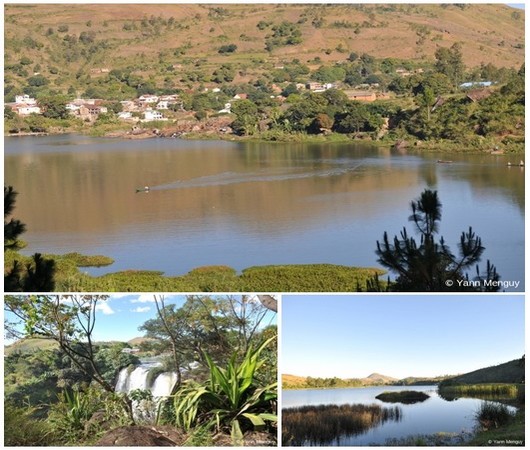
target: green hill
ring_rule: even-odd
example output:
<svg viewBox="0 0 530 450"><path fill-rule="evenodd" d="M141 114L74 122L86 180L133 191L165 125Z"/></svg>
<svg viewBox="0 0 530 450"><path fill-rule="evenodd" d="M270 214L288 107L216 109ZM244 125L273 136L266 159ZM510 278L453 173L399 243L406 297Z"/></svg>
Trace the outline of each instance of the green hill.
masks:
<svg viewBox="0 0 530 450"><path fill-rule="evenodd" d="M448 384L468 384L491 383L519 383L524 382L525 376L524 356L522 359L518 359L494 366L477 370L461 375L447 379L445 383Z"/></svg>
<svg viewBox="0 0 530 450"><path fill-rule="evenodd" d="M9 355L15 352L23 353L27 353L58 348L58 345L56 341L50 339L40 338L28 338L26 339L22 339L4 347L4 355L8 356Z"/></svg>
<svg viewBox="0 0 530 450"><path fill-rule="evenodd" d="M69 90L72 95L78 90L91 86L96 94L99 81L107 81L112 70L126 71L156 86L169 89L198 87L201 83L214 82L216 70L228 65L236 67L233 83L254 81L296 59L313 70L321 65L345 62L351 53L367 54L379 59L388 58L395 62L408 61L420 66L433 61L436 49L461 42L464 62L468 68L490 63L498 67L519 67L524 61L524 28L525 12L500 4L373 4L369 5L297 4L83 4L6 4L4 8L5 84L15 90L25 86L39 87L44 83L64 93ZM116 96L129 94L116 84ZM114 72L118 80L122 74Z"/></svg>

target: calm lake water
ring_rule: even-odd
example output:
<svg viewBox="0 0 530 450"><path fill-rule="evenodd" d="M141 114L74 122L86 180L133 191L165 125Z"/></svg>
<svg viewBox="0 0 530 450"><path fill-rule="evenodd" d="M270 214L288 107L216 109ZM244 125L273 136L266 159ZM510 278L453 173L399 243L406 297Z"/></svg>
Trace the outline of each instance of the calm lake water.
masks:
<svg viewBox="0 0 530 450"><path fill-rule="evenodd" d="M476 425L474 416L483 400L464 398L448 402L437 395L436 386L381 386L375 387L336 389L300 390L282 390L282 408L287 408L308 405L333 404L375 404L386 407L399 406L402 411L402 417L400 421L388 421L357 436L342 436L339 442L332 442L328 445L353 446L366 446L372 444L384 444L390 439L401 439L414 435L428 435L442 432L449 433L472 433ZM374 398L384 391L399 391L401 390L414 390L426 392L430 398L420 403L406 405L399 403L386 403Z"/></svg>
<svg viewBox="0 0 530 450"><path fill-rule="evenodd" d="M482 268L488 258L496 265L503 280L522 281L516 291L524 291L524 169L506 166L507 161L518 162L518 158L486 155L415 155L359 144L281 144L159 139L136 141L64 135L60 136L5 138L5 183L14 186L18 193L15 216L27 224L27 253L37 252L103 254L114 258L116 262L105 268L89 270L94 274L130 269L160 270L169 275L178 275L202 265L227 265L239 270L255 265L325 263L376 267L375 245L386 230L392 236L409 224L410 204L425 188L437 189L443 205L441 232L454 252L462 232L472 225L486 249ZM135 189L146 185L152 187L149 193L136 193ZM437 164L437 159L453 159L453 164Z"/></svg>

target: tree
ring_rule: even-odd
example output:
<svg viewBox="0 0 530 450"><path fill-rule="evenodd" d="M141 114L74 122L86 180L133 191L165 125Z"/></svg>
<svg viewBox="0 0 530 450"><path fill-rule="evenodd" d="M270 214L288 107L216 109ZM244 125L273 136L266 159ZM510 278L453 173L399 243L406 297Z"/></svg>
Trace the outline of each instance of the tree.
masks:
<svg viewBox="0 0 530 450"><path fill-rule="evenodd" d="M399 237L395 236L392 244L386 231L382 242L377 241L377 254L379 263L398 275L396 280L389 285L390 289L396 291L456 291L471 290L498 291L497 282L500 278L494 266L488 261L486 273L481 276L477 265L477 276L472 284L466 271L479 262L484 251L480 237L476 236L471 227L468 232L463 232L460 239L458 257L452 253L442 237L436 243L435 238L438 231L441 218L441 203L438 198L437 192L426 189L419 198L411 203L412 213L409 220L413 222L417 232L421 235L419 244L414 238L409 236L405 227Z"/></svg>
<svg viewBox="0 0 530 450"><path fill-rule="evenodd" d="M43 258L38 252L32 256L32 261L25 266L25 274L22 266L19 261L15 260L12 266L4 269L4 288L5 292L45 292L52 291L55 286L54 278L55 270L55 261ZM21 234L26 231L26 226L19 220L12 218L7 222L7 218L12 215L14 209L17 193L12 186L4 187L4 250L16 251L23 246L18 239Z"/></svg>
<svg viewBox="0 0 530 450"><path fill-rule="evenodd" d="M47 118L58 119L65 119L69 117L69 112L66 108L67 98L64 96L61 95L57 96L45 96L39 98L39 104L43 111L43 116Z"/></svg>
<svg viewBox="0 0 530 450"><path fill-rule="evenodd" d="M231 112L236 115L236 120L232 123L232 127L237 134L244 135L252 135L257 131L258 121L258 109L255 103L246 99L236 101L232 105Z"/></svg>
<svg viewBox="0 0 530 450"><path fill-rule="evenodd" d="M463 62L462 47L460 43L455 43L449 48L440 47L436 50L435 55L436 60L435 65L437 71L448 76L452 82L454 87L457 88L463 77L465 70L465 66Z"/></svg>
<svg viewBox="0 0 530 450"><path fill-rule="evenodd" d="M8 332L12 335L20 337L41 337L52 339L58 343L61 350L79 371L98 384L107 392L114 393L114 387L103 374L101 368L96 359L96 347L93 339L96 322L96 310L98 303L106 301L109 296L101 295L85 295L80 294L61 296L57 295L11 296L5 296L5 309L11 313L22 322L23 328L20 332L16 325L8 324ZM127 397L122 397L122 404L131 422L134 423L131 402Z"/></svg>
<svg viewBox="0 0 530 450"><path fill-rule="evenodd" d="M179 308L174 304L168 304L163 296L154 296L157 313L157 318L146 321L140 328L146 336L160 342L160 351L170 351L172 355L173 368L177 373L177 386L181 379L178 371L190 370L190 364L198 362L202 369L208 369L208 364L203 354L208 353L216 363L223 364L227 362L236 348L241 355L245 352L260 333L260 328L270 308L276 308L275 299L268 296L255 297L247 296L238 296L214 297L198 295L191 295L186 297L186 301L183 306ZM269 306L263 306L261 302L265 303Z"/></svg>
<svg viewBox="0 0 530 450"><path fill-rule="evenodd" d="M18 239L19 236L26 231L26 226L19 220L12 218L7 223L6 221L7 217L11 216L14 210L16 197L18 194L11 185L7 187L4 187L4 250L9 249L18 249L22 247Z"/></svg>

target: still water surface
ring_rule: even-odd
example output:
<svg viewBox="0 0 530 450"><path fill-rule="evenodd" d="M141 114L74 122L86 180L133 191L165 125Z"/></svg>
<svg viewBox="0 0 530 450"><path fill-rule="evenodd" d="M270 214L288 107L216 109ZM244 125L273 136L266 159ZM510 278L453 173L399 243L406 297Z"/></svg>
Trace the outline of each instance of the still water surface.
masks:
<svg viewBox="0 0 530 450"><path fill-rule="evenodd" d="M472 433L476 425L474 416L482 401L478 399L461 398L453 401L447 401L438 396L436 386L380 386L361 388L304 390L286 390L282 392L282 407L287 408L308 405L333 404L375 404L385 407L399 406L402 411L402 417L400 421L388 421L357 436L342 436L339 442L328 443L329 445L354 446L366 446L372 444L384 444L390 439L401 439L414 435L429 435L442 432L447 433ZM374 398L385 391L400 391L402 390L415 390L424 392L431 397L420 403L406 405L399 403L386 403Z"/></svg>
<svg viewBox="0 0 530 450"><path fill-rule="evenodd" d="M136 141L63 135L59 136L5 138L5 183L13 185L19 194L14 215L27 224L28 252L105 254L117 261L109 267L90 270L94 274L130 269L160 270L169 275L179 275L201 265L227 265L239 270L255 265L325 263L359 266L377 266L374 249L386 230L393 236L405 225L409 228L410 202L426 188L437 189L443 205L441 232L454 252L461 233L472 225L486 248L484 260L489 259L496 265L503 280L521 280L518 291L524 291L524 169L506 166L507 156L451 155L454 164L437 164L437 159L448 159L446 155L416 155L360 144L280 144L160 139ZM147 185L151 187L150 192L136 194L135 189Z"/></svg>

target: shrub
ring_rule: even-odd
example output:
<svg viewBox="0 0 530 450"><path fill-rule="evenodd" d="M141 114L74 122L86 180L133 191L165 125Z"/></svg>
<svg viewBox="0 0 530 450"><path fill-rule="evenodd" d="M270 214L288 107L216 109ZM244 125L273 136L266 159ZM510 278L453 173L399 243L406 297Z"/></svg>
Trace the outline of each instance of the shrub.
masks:
<svg viewBox="0 0 530 450"><path fill-rule="evenodd" d="M54 438L53 431L49 423L43 420L34 419L35 408L23 408L17 407L9 403L5 403L4 410L4 446L36 446L53 445Z"/></svg>
<svg viewBox="0 0 530 450"><path fill-rule="evenodd" d="M264 348L275 339L271 338L255 350L250 347L240 363L236 362L237 352L235 352L225 368L216 365L206 353L205 355L210 371L209 380L203 384L190 384L179 391L175 397L175 405L176 425L189 430L194 427L201 426L210 429L215 428L218 432L229 429L234 445L241 445L244 431L250 429L262 430L267 428L267 422L276 424L275 404L277 396L277 382L264 386L258 386L255 377L256 373L265 361L260 355Z"/></svg>
<svg viewBox="0 0 530 450"><path fill-rule="evenodd" d="M497 428L507 424L513 419L514 415L507 406L503 404L485 401L480 405L479 409L476 413L475 416L479 423L486 429Z"/></svg>

